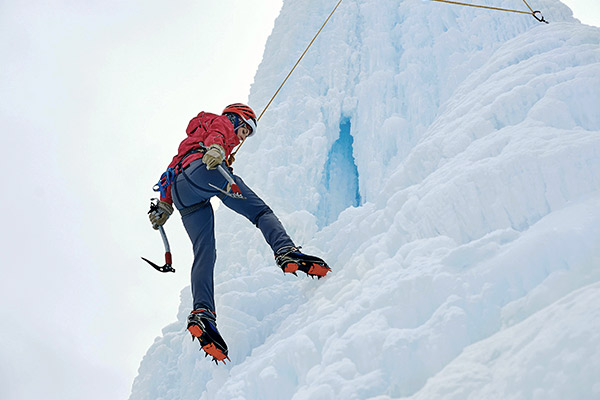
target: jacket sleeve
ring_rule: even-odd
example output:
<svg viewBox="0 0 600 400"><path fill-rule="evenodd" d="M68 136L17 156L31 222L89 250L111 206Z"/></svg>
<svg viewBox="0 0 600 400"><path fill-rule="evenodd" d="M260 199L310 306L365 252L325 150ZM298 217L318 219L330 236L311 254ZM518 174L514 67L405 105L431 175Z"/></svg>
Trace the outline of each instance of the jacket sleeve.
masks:
<svg viewBox="0 0 600 400"><path fill-rule="evenodd" d="M171 192L172 183L166 188L166 192L164 196L160 195L160 200L168 203L172 205L173 203Z"/></svg>
<svg viewBox="0 0 600 400"><path fill-rule="evenodd" d="M221 117L215 119L211 124L204 141L205 146L209 147L214 144L220 145L225 151L227 157L231 152L232 148L232 144L239 142L231 124L227 117Z"/></svg>

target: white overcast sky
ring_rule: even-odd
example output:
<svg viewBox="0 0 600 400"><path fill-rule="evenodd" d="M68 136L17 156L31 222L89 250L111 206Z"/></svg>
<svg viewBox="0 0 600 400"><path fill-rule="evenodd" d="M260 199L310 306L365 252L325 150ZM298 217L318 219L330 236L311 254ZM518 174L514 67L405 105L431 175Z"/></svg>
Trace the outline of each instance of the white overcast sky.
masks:
<svg viewBox="0 0 600 400"><path fill-rule="evenodd" d="M189 285L190 245L179 220L167 225L178 273L161 275L139 259L141 255L164 263L161 237L149 227L146 213L154 184L174 154L190 119L202 110L219 112L230 102L246 102L253 77L262 57L265 43L281 7L282 0L156 1L91 1L69 0L29 1L0 1L0 53L3 59L0 80L0 135L2 198L0 309L0 399L126 399L141 359L163 326L175 321L182 287Z"/></svg>
<svg viewBox="0 0 600 400"><path fill-rule="evenodd" d="M176 319L180 290L189 284L190 244L178 220L167 225L177 274L161 275L138 259L142 255L162 262L163 252L159 235L149 227L146 214L153 184L172 157L190 118L202 110L218 112L230 102L246 102L250 87L282 0L223 0L215 1L181 0L175 3L154 0L104 1L57 0L39 1L3 0L0 4L0 53L3 59L0 80L0 159L2 191L0 253L3 258L0 285L0 398L4 400L39 398L50 399L126 399L143 355L163 327ZM596 0L567 0L577 18L585 23L600 26L600 2ZM259 112L264 104L253 105Z"/></svg>
<svg viewBox="0 0 600 400"><path fill-rule="evenodd" d="M565 4L571 8L575 17L585 24L600 27L600 0L560 0Z"/></svg>

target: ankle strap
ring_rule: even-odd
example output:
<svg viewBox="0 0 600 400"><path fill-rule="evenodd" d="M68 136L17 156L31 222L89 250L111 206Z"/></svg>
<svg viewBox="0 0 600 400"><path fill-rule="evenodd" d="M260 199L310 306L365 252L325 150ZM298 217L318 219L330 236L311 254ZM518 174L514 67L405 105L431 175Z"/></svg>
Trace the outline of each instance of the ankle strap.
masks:
<svg viewBox="0 0 600 400"><path fill-rule="evenodd" d="M204 309L204 308L202 309L194 310L193 309L192 314L202 314L208 317L216 320L216 314L212 311L208 309Z"/></svg>

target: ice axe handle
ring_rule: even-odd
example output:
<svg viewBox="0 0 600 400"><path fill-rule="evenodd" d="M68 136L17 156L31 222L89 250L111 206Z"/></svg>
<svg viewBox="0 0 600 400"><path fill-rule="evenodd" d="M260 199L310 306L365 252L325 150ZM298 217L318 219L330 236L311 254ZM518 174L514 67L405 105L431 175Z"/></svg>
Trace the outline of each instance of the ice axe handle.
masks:
<svg viewBox="0 0 600 400"><path fill-rule="evenodd" d="M239 187L231 176L222 166L223 165L218 165L217 168L218 170L227 181L229 184L233 193L236 195L236 198L241 198L242 196L241 189L240 191Z"/></svg>
<svg viewBox="0 0 600 400"><path fill-rule="evenodd" d="M231 189L231 194L211 184L208 185L215 188L227 196L237 199L245 199L239 187L235 182L233 178L225 169L222 165L217 165L216 168L219 172L226 180L228 182ZM205 153L208 149L203 142L199 142L200 147Z"/></svg>
<svg viewBox="0 0 600 400"><path fill-rule="evenodd" d="M161 235L165 249L166 256L168 253L169 259L168 263L171 263L171 256L169 243L163 226L159 226L158 229Z"/></svg>
<svg viewBox="0 0 600 400"><path fill-rule="evenodd" d="M153 263L146 259L143 259L147 262L157 270L164 273L169 272L175 272L175 270L172 266L172 257L168 240L163 226L159 226L158 229L161 235L165 249L165 265L161 267Z"/></svg>
<svg viewBox="0 0 600 400"><path fill-rule="evenodd" d="M233 178L222 166L218 164L217 169L226 180L228 182L231 192L227 192L220 190L228 196L237 199L247 199L243 195L239 187L235 182Z"/></svg>

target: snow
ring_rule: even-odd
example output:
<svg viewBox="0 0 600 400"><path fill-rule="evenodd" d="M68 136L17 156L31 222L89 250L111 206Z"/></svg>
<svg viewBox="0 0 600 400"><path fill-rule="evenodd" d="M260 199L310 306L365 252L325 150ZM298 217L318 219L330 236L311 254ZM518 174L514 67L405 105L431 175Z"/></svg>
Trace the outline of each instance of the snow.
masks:
<svg viewBox="0 0 600 400"><path fill-rule="evenodd" d="M257 229L222 206L217 212L216 300L219 327L230 348L231 364L216 366L204 358L185 330L185 320L191 308L189 288L182 289L177 321L165 328L141 363L130 399L482 399L599 399L600 260L600 29L576 22L567 7L555 0L536 0L535 5L551 23L539 24L531 17L463 8L417 0L348 0L343 3L260 122L260 134L243 146L234 169L276 212L294 239L308 253L324 256L334 271L322 281L282 274ZM257 108L265 105L334 5L315 0L286 0L270 37L251 92L250 104ZM484 3L507 8L516 7L514 1L491 0Z"/></svg>

